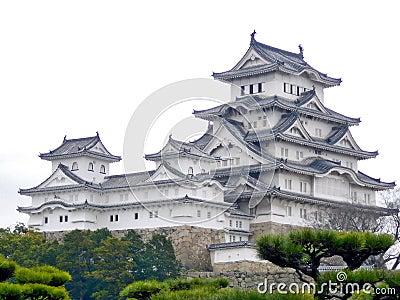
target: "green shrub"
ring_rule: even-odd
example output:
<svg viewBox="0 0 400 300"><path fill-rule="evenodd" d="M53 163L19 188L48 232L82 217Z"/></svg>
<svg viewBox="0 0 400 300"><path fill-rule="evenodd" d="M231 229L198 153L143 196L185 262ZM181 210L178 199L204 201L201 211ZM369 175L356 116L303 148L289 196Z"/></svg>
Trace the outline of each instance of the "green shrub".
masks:
<svg viewBox="0 0 400 300"><path fill-rule="evenodd" d="M22 286L18 284L6 283L2 282L4 283L0 283L0 299L13 299L17 300L22 299Z"/></svg>
<svg viewBox="0 0 400 300"><path fill-rule="evenodd" d="M13 276L18 265L13 261L6 260L1 254L0 256L0 282L4 281Z"/></svg>
<svg viewBox="0 0 400 300"><path fill-rule="evenodd" d="M251 291L245 290L234 289L224 288L217 290L211 287L200 287L202 288L191 289L193 290L170 291L163 291L151 297L152 300L189 300L187 299L196 300L264 300L268 299L273 300L309 300L314 299L312 295L297 294L299 295L291 294L260 294L259 292L252 290Z"/></svg>
<svg viewBox="0 0 400 300"><path fill-rule="evenodd" d="M121 291L120 296L122 297L138 299L150 299L151 296L158 293L163 289L167 288L167 284L163 282L159 282L154 280L151 280L147 281L138 281L134 282L126 287L125 289Z"/></svg>
<svg viewBox="0 0 400 300"><path fill-rule="evenodd" d="M21 284L28 283L34 283L43 284L51 286L60 286L64 285L67 281L71 280L71 277L68 273L51 266L39 266L41 267L27 268L23 268L21 267L16 270L15 275L16 282Z"/></svg>
<svg viewBox="0 0 400 300"><path fill-rule="evenodd" d="M41 284L26 284L0 283L0 299L11 300L39 299L64 300L71 300L67 292L64 287L54 287Z"/></svg>

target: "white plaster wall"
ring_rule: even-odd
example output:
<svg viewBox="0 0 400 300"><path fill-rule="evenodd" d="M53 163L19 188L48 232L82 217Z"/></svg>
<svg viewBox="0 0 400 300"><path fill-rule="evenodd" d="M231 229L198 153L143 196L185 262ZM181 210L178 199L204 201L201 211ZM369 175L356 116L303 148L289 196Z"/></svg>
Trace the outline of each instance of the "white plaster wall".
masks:
<svg viewBox="0 0 400 300"><path fill-rule="evenodd" d="M89 182L94 182L98 183L104 181L104 177L109 174L109 162L96 158L96 159L89 157L81 156L83 157L66 158L52 161L52 173L56 168L61 163L67 166L71 170L73 162L77 162L79 167L78 170L72 172L78 176ZM92 162L94 166L94 171L88 171L89 162ZM100 174L100 169L101 165L104 165L106 170L105 174Z"/></svg>
<svg viewBox="0 0 400 300"><path fill-rule="evenodd" d="M250 261L262 261L258 256L256 249L248 247L242 247L238 248L232 248L212 250L210 251L211 259L211 264L213 265L216 263L223 263L239 261L247 260Z"/></svg>

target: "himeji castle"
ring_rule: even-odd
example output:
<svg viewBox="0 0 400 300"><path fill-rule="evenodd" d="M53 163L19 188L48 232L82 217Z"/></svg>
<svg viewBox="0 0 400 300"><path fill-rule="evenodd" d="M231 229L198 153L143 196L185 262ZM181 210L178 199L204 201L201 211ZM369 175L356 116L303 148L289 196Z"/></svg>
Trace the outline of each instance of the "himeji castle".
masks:
<svg viewBox="0 0 400 300"><path fill-rule="evenodd" d="M231 99L226 99L226 103L213 108L194 112L194 116L209 123L207 131L197 140L185 142L176 140L171 136L166 144L159 152L145 155L146 159L155 162L156 167L153 171L116 175L109 174L109 164L120 161L121 157L110 153L98 134L90 137L63 140L61 145L49 152L40 154L40 158L52 162L52 174L36 187L20 189L19 194L32 197L31 205L17 209L30 216L28 225L44 232L107 228L114 230L179 226L183 224L224 231L225 241L209 247L210 251L250 245L248 241L263 232L270 232L286 226L307 226L311 220L319 220L323 212L332 207L344 208L351 206L361 213L371 211L385 213L385 209L377 206L376 191L393 188L396 184L383 182L358 170L358 161L377 157L378 152L362 150L351 134L350 127L360 124L360 120L329 109L324 103L324 89L341 85L341 79L332 78L312 67L304 60L302 46L297 54L257 42L253 32L248 50L231 70L212 74L215 79L232 85Z"/></svg>

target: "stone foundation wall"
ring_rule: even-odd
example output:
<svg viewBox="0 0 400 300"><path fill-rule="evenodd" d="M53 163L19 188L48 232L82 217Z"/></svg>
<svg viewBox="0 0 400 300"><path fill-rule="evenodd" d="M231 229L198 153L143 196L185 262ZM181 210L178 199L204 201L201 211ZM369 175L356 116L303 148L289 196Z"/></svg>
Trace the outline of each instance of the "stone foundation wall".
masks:
<svg viewBox="0 0 400 300"><path fill-rule="evenodd" d="M207 245L225 242L224 234L223 230L210 229L184 225L185 226L168 227L141 229L131 229L138 233L146 243L155 234L161 234L166 236L171 241L177 258L187 270L208 271L212 271L210 255L207 249ZM49 232L43 233L46 239L53 241L54 239L62 243L63 237L69 232L64 232ZM128 230L122 230L120 231L112 231L112 235L119 238L127 234Z"/></svg>
<svg viewBox="0 0 400 300"><path fill-rule="evenodd" d="M205 278L219 277L223 277L229 280L230 287L245 289L256 289L259 283L265 283L266 279L268 287L272 283L278 284L283 282L287 288L290 284L295 283L301 287L303 283L300 279L295 270L288 268L282 268L274 267L276 268L267 269L262 272L231 271L227 272L188 272L186 275L187 278L194 278L198 277ZM304 277L311 282L313 282L310 277Z"/></svg>

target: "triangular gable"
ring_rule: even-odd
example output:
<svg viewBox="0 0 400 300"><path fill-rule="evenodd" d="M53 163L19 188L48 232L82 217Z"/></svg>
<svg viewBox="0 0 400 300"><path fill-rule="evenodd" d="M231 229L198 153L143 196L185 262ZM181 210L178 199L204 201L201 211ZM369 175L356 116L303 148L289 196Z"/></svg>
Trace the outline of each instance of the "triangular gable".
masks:
<svg viewBox="0 0 400 300"><path fill-rule="evenodd" d="M69 177L59 168L57 168L52 174L52 175L43 182L36 187L37 188L46 188L51 187L62 186L80 184L80 183L74 180Z"/></svg>
<svg viewBox="0 0 400 300"><path fill-rule="evenodd" d="M160 154L175 153L179 152L179 147L177 148L172 142L171 144L171 139L169 139L169 140L162 149Z"/></svg>
<svg viewBox="0 0 400 300"><path fill-rule="evenodd" d="M106 148L102 142L99 137L98 138L97 142L92 145L92 147L90 144L87 150L91 150L89 151L99 153L103 155L108 155L113 156Z"/></svg>
<svg viewBox="0 0 400 300"><path fill-rule="evenodd" d="M255 66L260 65L270 64L271 62L266 61L264 58L263 59L251 45L250 47L245 54L238 63L234 66L232 70L237 70L241 69Z"/></svg>
<svg viewBox="0 0 400 300"><path fill-rule="evenodd" d="M301 123L299 119L297 119L288 129L284 131L284 134L286 134L302 138L308 140L312 140L311 136L309 134L302 124Z"/></svg>
<svg viewBox="0 0 400 300"><path fill-rule="evenodd" d="M254 192L255 188L250 185L247 183L241 183L243 184L239 184L231 193L235 194L239 194L247 192Z"/></svg>
<svg viewBox="0 0 400 300"><path fill-rule="evenodd" d="M266 163L270 161L263 157L260 157L260 155L248 147L247 144L239 135L241 134L237 133L238 137L237 137L228 129L226 125L220 124L215 133L212 139L205 148L204 151L211 153L215 149L221 145L221 140L216 137L223 136L227 141L231 140L234 145L235 143L238 147L243 146L242 150L246 151L250 161L255 164L258 163ZM214 127L216 124L214 122Z"/></svg>
<svg viewBox="0 0 400 300"><path fill-rule="evenodd" d="M361 151L361 149L356 142L352 135L350 131L346 131L348 132L339 140L334 145L338 146L355 150Z"/></svg>
<svg viewBox="0 0 400 300"><path fill-rule="evenodd" d="M302 107L318 111L326 114L330 114L317 96L318 95L314 95L311 99L300 105L300 107Z"/></svg>
<svg viewBox="0 0 400 300"><path fill-rule="evenodd" d="M171 167L167 167L163 164L161 164L155 171L145 182L152 182L165 180L174 179L181 179L183 174L180 176L180 171L176 170L176 172L174 172L170 169L174 169Z"/></svg>
<svg viewBox="0 0 400 300"><path fill-rule="evenodd" d="M101 141L97 142L94 146L89 149L93 152L94 152L102 154L109 154L107 150L101 142L99 142Z"/></svg>

